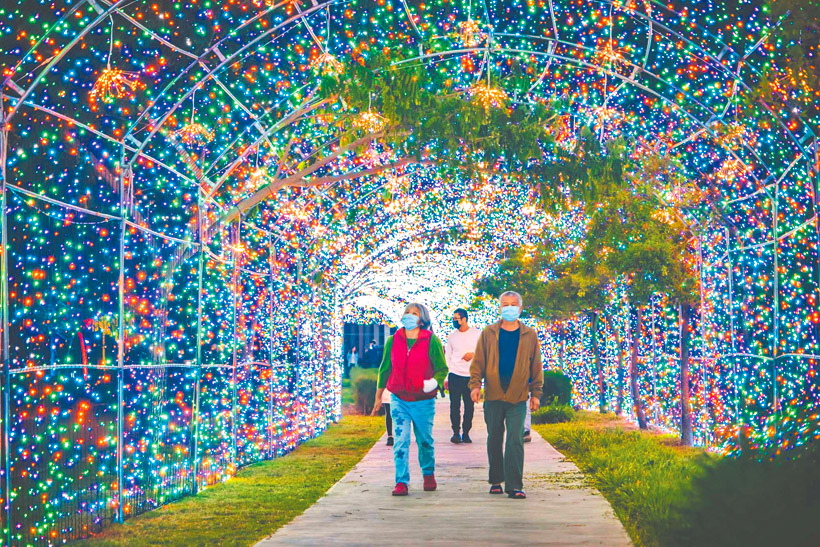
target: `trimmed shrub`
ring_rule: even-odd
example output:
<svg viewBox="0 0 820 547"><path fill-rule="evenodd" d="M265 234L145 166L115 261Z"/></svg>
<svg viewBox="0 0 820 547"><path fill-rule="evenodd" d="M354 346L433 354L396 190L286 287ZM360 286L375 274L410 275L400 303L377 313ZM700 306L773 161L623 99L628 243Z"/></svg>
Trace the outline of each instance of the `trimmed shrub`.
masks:
<svg viewBox="0 0 820 547"><path fill-rule="evenodd" d="M532 413L532 424L551 424L568 422L572 420L574 416L574 412L569 405L552 404L547 406L539 408L536 412Z"/></svg>
<svg viewBox="0 0 820 547"><path fill-rule="evenodd" d="M570 379L560 371L554 370L548 370L544 372L544 379L543 394L541 398L541 402L542 406L552 406L556 400L558 405L571 405L572 385Z"/></svg>
<svg viewBox="0 0 820 547"><path fill-rule="evenodd" d="M362 376L353 380L353 388L355 404L358 410L363 414L368 414L373 408L377 386L377 382L374 378L366 376Z"/></svg>

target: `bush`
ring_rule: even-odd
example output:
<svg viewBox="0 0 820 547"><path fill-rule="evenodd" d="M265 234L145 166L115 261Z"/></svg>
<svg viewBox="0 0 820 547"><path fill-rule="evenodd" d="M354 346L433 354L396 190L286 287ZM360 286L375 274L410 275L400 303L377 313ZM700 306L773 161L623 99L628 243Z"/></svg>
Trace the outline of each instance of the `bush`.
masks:
<svg viewBox="0 0 820 547"><path fill-rule="evenodd" d="M372 410L377 389L377 381L373 377L362 375L353 380L353 387L355 404L358 410L363 414L367 414Z"/></svg>
<svg viewBox="0 0 820 547"><path fill-rule="evenodd" d="M544 372L544 379L543 394L541 398L541 402L542 406L552 405L557 400L558 405L571 405L572 384L569 378L558 370L549 370Z"/></svg>
<svg viewBox="0 0 820 547"><path fill-rule="evenodd" d="M532 424L551 424L568 422L572 420L574 416L574 412L569 405L551 404L541 408L532 414Z"/></svg>

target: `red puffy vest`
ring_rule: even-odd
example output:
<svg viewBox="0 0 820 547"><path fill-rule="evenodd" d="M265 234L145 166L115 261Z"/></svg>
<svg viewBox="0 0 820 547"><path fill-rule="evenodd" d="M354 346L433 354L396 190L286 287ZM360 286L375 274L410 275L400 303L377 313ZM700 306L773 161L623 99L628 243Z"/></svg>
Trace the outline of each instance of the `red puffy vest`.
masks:
<svg viewBox="0 0 820 547"><path fill-rule="evenodd" d="M436 397L436 389L429 393L423 393L423 381L433 377L433 366L429 357L431 334L429 330L420 330L416 341L409 350L405 333L405 329L401 328L394 334L391 355L391 372L387 385L387 389L402 400L409 401L416 401L430 399Z"/></svg>

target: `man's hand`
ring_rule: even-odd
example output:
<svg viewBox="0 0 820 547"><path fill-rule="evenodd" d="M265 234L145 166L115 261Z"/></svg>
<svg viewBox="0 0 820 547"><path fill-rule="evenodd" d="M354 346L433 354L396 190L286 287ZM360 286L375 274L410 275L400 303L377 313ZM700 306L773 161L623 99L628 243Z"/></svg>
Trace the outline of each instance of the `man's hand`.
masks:
<svg viewBox="0 0 820 547"><path fill-rule="evenodd" d="M533 413L534 412L538 410L540 406L540 399L536 397L530 397L530 409Z"/></svg>
<svg viewBox="0 0 820 547"><path fill-rule="evenodd" d="M463 354L462 359L465 361L470 361L473 359L474 355L474 353L470 352Z"/></svg>
<svg viewBox="0 0 820 547"><path fill-rule="evenodd" d="M374 405L373 409L371 413L371 416L377 416L379 411L380 411L382 404L381 399L377 398L374 403Z"/></svg>
<svg viewBox="0 0 820 547"><path fill-rule="evenodd" d="M471 391L471 398L474 403L479 403L480 401L481 392L480 388L476 388L472 390Z"/></svg>

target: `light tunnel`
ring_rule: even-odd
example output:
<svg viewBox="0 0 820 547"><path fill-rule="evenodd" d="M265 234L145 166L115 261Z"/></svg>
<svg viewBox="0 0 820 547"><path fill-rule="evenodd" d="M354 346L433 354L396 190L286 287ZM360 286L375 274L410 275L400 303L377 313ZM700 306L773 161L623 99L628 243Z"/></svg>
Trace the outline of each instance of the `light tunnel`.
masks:
<svg viewBox="0 0 820 547"><path fill-rule="evenodd" d="M788 450L818 436L818 300L817 139L799 113L743 102L743 93L763 77L771 47L759 38L774 23L755 7L731 15L716 2L631 0L334 1L82 0L52 3L29 0L5 4L0 13L3 83L0 93L2 186L3 542L10 545L48 545L76 539L227 479L241 466L285 454L341 417L341 327L344 320L396 321L405 302L418 299L430 306L443 333L453 308L477 302L474 316L480 324L496 317L491 299L474 294L473 282L493 269L509 250L548 243L558 256L572 256L583 238L584 220L576 210L555 215L542 210L526 170L551 158L445 167L440 149L412 132L384 133L397 108L391 95L338 83L377 58L397 82L456 100L480 100L511 115L545 109L557 143L572 143L584 126L603 140L620 139L630 151L659 150L676 155L678 172L710 198L704 206L676 210L692 228L699 253L700 305L693 320L692 399L695 442L730 452L744 439L768 451ZM677 310L658 294L636 327L629 303L615 298L599 330L609 406L635 414L623 357L636 336L640 362L635 379L651 424L674 432L680 420ZM598 408L589 322L581 315L559 327L536 318L547 366L569 374L578 405ZM664 196L674 206L675 188Z"/></svg>

